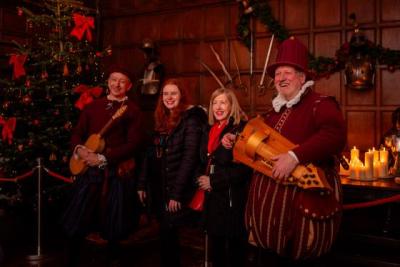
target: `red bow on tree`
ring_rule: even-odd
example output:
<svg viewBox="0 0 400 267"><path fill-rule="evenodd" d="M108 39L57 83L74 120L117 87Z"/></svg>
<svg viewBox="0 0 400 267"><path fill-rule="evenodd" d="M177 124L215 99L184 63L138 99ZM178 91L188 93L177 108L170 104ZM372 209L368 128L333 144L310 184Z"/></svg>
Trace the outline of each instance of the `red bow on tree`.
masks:
<svg viewBox="0 0 400 267"><path fill-rule="evenodd" d="M91 88L86 85L80 85L76 87L75 86L74 91L75 93L79 93L81 94L80 98L76 101L75 106L76 107L81 110L88 104L92 102L94 98L92 97L98 97L102 94L103 90L103 88L99 87L93 87Z"/></svg>
<svg viewBox="0 0 400 267"><path fill-rule="evenodd" d="M2 140L4 141L8 140L9 145L10 144L12 143L13 135L14 132L16 127L16 119L15 117L11 117L11 118L7 120L2 117L0 117L0 125L4 126L3 127L2 132Z"/></svg>
<svg viewBox="0 0 400 267"><path fill-rule="evenodd" d="M81 40L86 31L86 37L88 41L92 41L92 36L91 29L95 29L94 22L94 18L92 17L86 17L77 13L73 13L73 18L75 25L74 29L69 33L73 36L74 36L80 40Z"/></svg>
<svg viewBox="0 0 400 267"><path fill-rule="evenodd" d="M13 65L13 78L14 80L19 78L20 77L25 75L26 73L24 68L24 64L27 58L27 55L25 54L15 54L11 55L9 62L10 65Z"/></svg>

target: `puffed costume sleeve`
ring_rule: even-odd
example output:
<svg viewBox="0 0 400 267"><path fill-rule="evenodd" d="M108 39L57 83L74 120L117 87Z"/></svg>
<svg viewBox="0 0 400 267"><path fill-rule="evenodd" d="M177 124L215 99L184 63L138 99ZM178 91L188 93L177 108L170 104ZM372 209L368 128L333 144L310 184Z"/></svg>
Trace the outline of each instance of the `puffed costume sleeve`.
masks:
<svg viewBox="0 0 400 267"><path fill-rule="evenodd" d="M343 149L346 143L346 128L344 120L338 104L334 99L329 97L322 100L317 104L313 113L316 131L308 139L293 150L300 162L302 164L324 160L332 156L340 153Z"/></svg>

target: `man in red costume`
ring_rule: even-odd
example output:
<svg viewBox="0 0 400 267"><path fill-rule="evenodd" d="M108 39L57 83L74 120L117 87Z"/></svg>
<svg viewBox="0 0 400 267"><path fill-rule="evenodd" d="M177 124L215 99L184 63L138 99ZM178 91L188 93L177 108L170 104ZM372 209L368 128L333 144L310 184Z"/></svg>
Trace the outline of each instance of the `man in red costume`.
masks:
<svg viewBox="0 0 400 267"><path fill-rule="evenodd" d="M132 86L129 69L115 65L109 69L108 86L108 96L95 100L84 107L78 122L72 133L71 140L74 157L82 159L89 167L87 171L77 176L72 192L71 200L63 218L63 225L69 238L69 253L68 266L78 266L81 244L87 234L98 231L102 238L108 241L108 258L111 267L119 262L119 241L127 237L137 222L138 209L133 205L138 202L135 192L133 175L134 163L133 159L138 152L138 145L140 141L140 110L134 102L128 99L127 94ZM113 121L102 136L105 142L105 147L102 152L96 153L84 145L89 136L100 133L109 121ZM128 107L121 116L113 117L122 106Z"/></svg>
<svg viewBox="0 0 400 267"><path fill-rule="evenodd" d="M273 178L269 177L257 171L253 174L246 211L246 224L251 238L258 247L268 249L273 251L279 266L293 266L304 263L304 260L315 259L329 251L338 231L341 217L341 210L342 198L337 159L345 145L346 139L346 127L338 104L333 97L324 96L314 92L310 87L315 83L309 79L307 68L308 60L308 52L306 47L298 40L292 37L284 41L279 47L276 62L268 67L268 74L273 78L278 94L272 101L272 109L263 117L266 123L292 142L299 145L292 150L272 158L274 165L272 171ZM311 163L323 170L326 178L333 190L329 193L302 189L294 185L285 185L276 181L283 181L290 177L291 173L298 164L307 164Z"/></svg>

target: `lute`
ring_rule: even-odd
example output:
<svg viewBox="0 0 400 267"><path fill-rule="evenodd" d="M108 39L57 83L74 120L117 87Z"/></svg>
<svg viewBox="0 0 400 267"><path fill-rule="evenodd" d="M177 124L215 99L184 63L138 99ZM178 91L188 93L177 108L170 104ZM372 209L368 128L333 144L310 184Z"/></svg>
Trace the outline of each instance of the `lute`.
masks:
<svg viewBox="0 0 400 267"><path fill-rule="evenodd" d="M99 133L94 134L90 135L84 145L86 148L96 153L100 153L104 150L105 146L105 142L103 137L106 132L110 127L115 119L120 118L127 109L127 105L122 105L113 115L110 119L100 131ZM83 174L88 168L87 164L81 159L77 153L75 153L71 156L69 164L70 170L73 175Z"/></svg>

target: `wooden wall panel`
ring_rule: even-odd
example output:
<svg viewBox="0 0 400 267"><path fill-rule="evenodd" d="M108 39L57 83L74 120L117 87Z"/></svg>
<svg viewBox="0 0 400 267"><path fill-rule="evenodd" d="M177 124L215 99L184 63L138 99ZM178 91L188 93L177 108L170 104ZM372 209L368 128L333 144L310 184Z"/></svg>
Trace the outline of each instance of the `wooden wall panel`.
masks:
<svg viewBox="0 0 400 267"><path fill-rule="evenodd" d="M184 24L182 18L182 14L171 13L165 15L160 18L160 39L163 40L175 40L181 37L182 25Z"/></svg>
<svg viewBox="0 0 400 267"><path fill-rule="evenodd" d="M132 33L131 37L134 42L140 42L145 38L151 38L155 40L159 40L160 34L160 16L154 15L150 16L140 16L136 17L134 30Z"/></svg>
<svg viewBox="0 0 400 267"><path fill-rule="evenodd" d="M375 96L376 94L375 89L366 90L362 91L352 90L346 88L345 90L347 99L346 104L350 106L371 106L375 104Z"/></svg>
<svg viewBox="0 0 400 267"><path fill-rule="evenodd" d="M251 26L254 31L253 75L250 77L250 52L237 38L236 27L239 16L238 2L218 0L176 1L165 1L119 0L112 4L112 10L103 10L108 15L104 21L104 44L112 43L118 56L112 58L133 60L133 69L139 69L138 65L142 64L143 56L137 48L143 37L150 37L159 43L161 59L166 68L167 75L173 77L182 76L188 82L195 101L207 105L211 92L219 86L208 72L198 64L197 58L200 58L212 68L223 81L224 76L218 63L208 47L212 43L238 85L239 81L233 55L236 54L242 82L250 89L247 94L243 91L236 90L239 100L246 111L252 115L263 112L270 108L272 98L276 93L273 88L269 88L265 95L258 95L257 86L260 80L271 33L259 20L253 19ZM348 15L355 13L358 21L368 40L392 49L400 49L400 0L270 0L269 4L275 17L310 49L310 52L317 56L333 57L336 51L344 42L349 41L353 33L351 21ZM397 88L400 80L400 71L388 72L386 66L377 66L374 89L363 91L350 90L345 88L343 72L338 72L325 79L316 81L315 90L325 94L335 96L341 105L349 127L348 146L357 146L362 149L377 146L380 138L390 123L391 112L400 105L400 92ZM274 62L278 45L276 41L269 62ZM117 25L118 21L125 21L125 26ZM271 79L266 79L266 86ZM116 28L116 34L111 32ZM125 11L121 17L121 10Z"/></svg>
<svg viewBox="0 0 400 267"><path fill-rule="evenodd" d="M205 12L205 36L208 37L220 37L225 35L226 17L226 8L222 7L214 7L210 8L207 8Z"/></svg>
<svg viewBox="0 0 400 267"><path fill-rule="evenodd" d="M198 61L200 57L200 46L202 45L197 42L188 42L190 43L186 43L182 44L182 55L180 64L180 68L179 72L183 73L192 72L199 72L200 70L200 65Z"/></svg>
<svg viewBox="0 0 400 267"><path fill-rule="evenodd" d="M202 38L204 29L203 25L204 21L203 12L201 9L192 9L183 13L182 18L182 24L183 38L187 39Z"/></svg>
<svg viewBox="0 0 400 267"><path fill-rule="evenodd" d="M326 33L319 33L315 34L315 38L314 42L315 48L314 54L318 56L324 55L325 56L332 57L334 56L336 51L341 44L341 37L340 32L330 32Z"/></svg>
<svg viewBox="0 0 400 267"><path fill-rule="evenodd" d="M246 47L238 41L233 39L230 43L230 59L231 57L230 64L230 68L231 70L235 70L236 68L234 64L233 53L237 54L236 55L237 63L240 70L249 70L250 60L250 55Z"/></svg>
<svg viewBox="0 0 400 267"><path fill-rule="evenodd" d="M210 67L213 71L218 73L222 73L222 69L215 56L212 51L211 46L213 47L219 56L222 61L228 69L229 72L229 65L227 61L227 50L225 41L209 41L211 42L207 42L203 43L201 53L201 60ZM206 71L206 69L202 67L202 71ZM199 65L199 63L197 60L197 65Z"/></svg>
<svg viewBox="0 0 400 267"><path fill-rule="evenodd" d="M271 39L271 37L266 37L268 38L261 38L257 39L255 47L256 53L255 64L255 68L260 69L262 70L264 66L266 57L270 43ZM274 43L272 47L271 52L270 59L272 59L276 58L278 44L276 40L277 39L274 39Z"/></svg>
<svg viewBox="0 0 400 267"><path fill-rule="evenodd" d="M304 29L309 27L309 1L311 0L303 0L293 1L288 0L284 1L284 12L285 16L283 21L287 28L292 30L299 29Z"/></svg>
<svg viewBox="0 0 400 267"><path fill-rule="evenodd" d="M375 13L375 0L347 0L346 12L347 22L348 24L352 24L352 21L347 17L352 13L356 14L356 16L358 23L369 23L374 22L376 18Z"/></svg>
<svg viewBox="0 0 400 267"><path fill-rule="evenodd" d="M400 72L390 72L386 70L382 70L381 74L382 76L381 84L382 90L382 105L399 105L400 101L399 85L400 83Z"/></svg>
<svg viewBox="0 0 400 267"><path fill-rule="evenodd" d="M132 43L132 36L135 36L135 22L134 18L121 18L117 20L115 20L115 29L109 29L109 31L115 31L115 40L117 40L119 45L124 45ZM109 34L114 34L112 33L106 33Z"/></svg>
<svg viewBox="0 0 400 267"><path fill-rule="evenodd" d="M382 45L385 47L398 50L400 49L400 27L393 27L389 28L384 28L382 31Z"/></svg>
<svg viewBox="0 0 400 267"><path fill-rule="evenodd" d="M315 14L314 18L316 27L339 26L341 21L340 19L341 9L341 1L339 0L317 0L319 1L315 1Z"/></svg>
<svg viewBox="0 0 400 267"><path fill-rule="evenodd" d="M176 44L172 43L173 44L165 44L160 46L159 51L160 55L160 59L164 66L166 71L167 72L165 73L170 75L178 72L178 68L179 66L178 62L180 61L179 58L181 48Z"/></svg>
<svg viewBox="0 0 400 267"><path fill-rule="evenodd" d="M348 146L352 148L355 144L361 151L367 150L373 146L375 138L375 129L376 131L375 122L375 111L349 111L346 115L347 120L348 138Z"/></svg>
<svg viewBox="0 0 400 267"><path fill-rule="evenodd" d="M381 125L380 132L383 134L389 130L392 126L392 112L386 111L381 113Z"/></svg>
<svg viewBox="0 0 400 267"><path fill-rule="evenodd" d="M117 23L118 25L118 20L116 19L111 19L113 20L108 20L107 23L103 23L102 26L102 30L101 34L102 36L102 40L103 44L107 45L108 44L113 44L117 42L115 41L119 39L116 38L117 27L118 29Z"/></svg>
<svg viewBox="0 0 400 267"><path fill-rule="evenodd" d="M400 14L399 9L400 11L400 0L381 0L381 6L382 4L381 13L381 20L384 21L399 21L400 19Z"/></svg>
<svg viewBox="0 0 400 267"><path fill-rule="evenodd" d="M200 103L200 76L190 76L188 77L183 77L182 79L184 86L189 90L187 91L191 92L190 96L190 101L192 101L192 103Z"/></svg>
<svg viewBox="0 0 400 267"><path fill-rule="evenodd" d="M342 99L341 98L341 77L340 73L336 73L332 75L327 79L324 78L315 83L315 90L320 93L326 95L333 96L338 100Z"/></svg>

